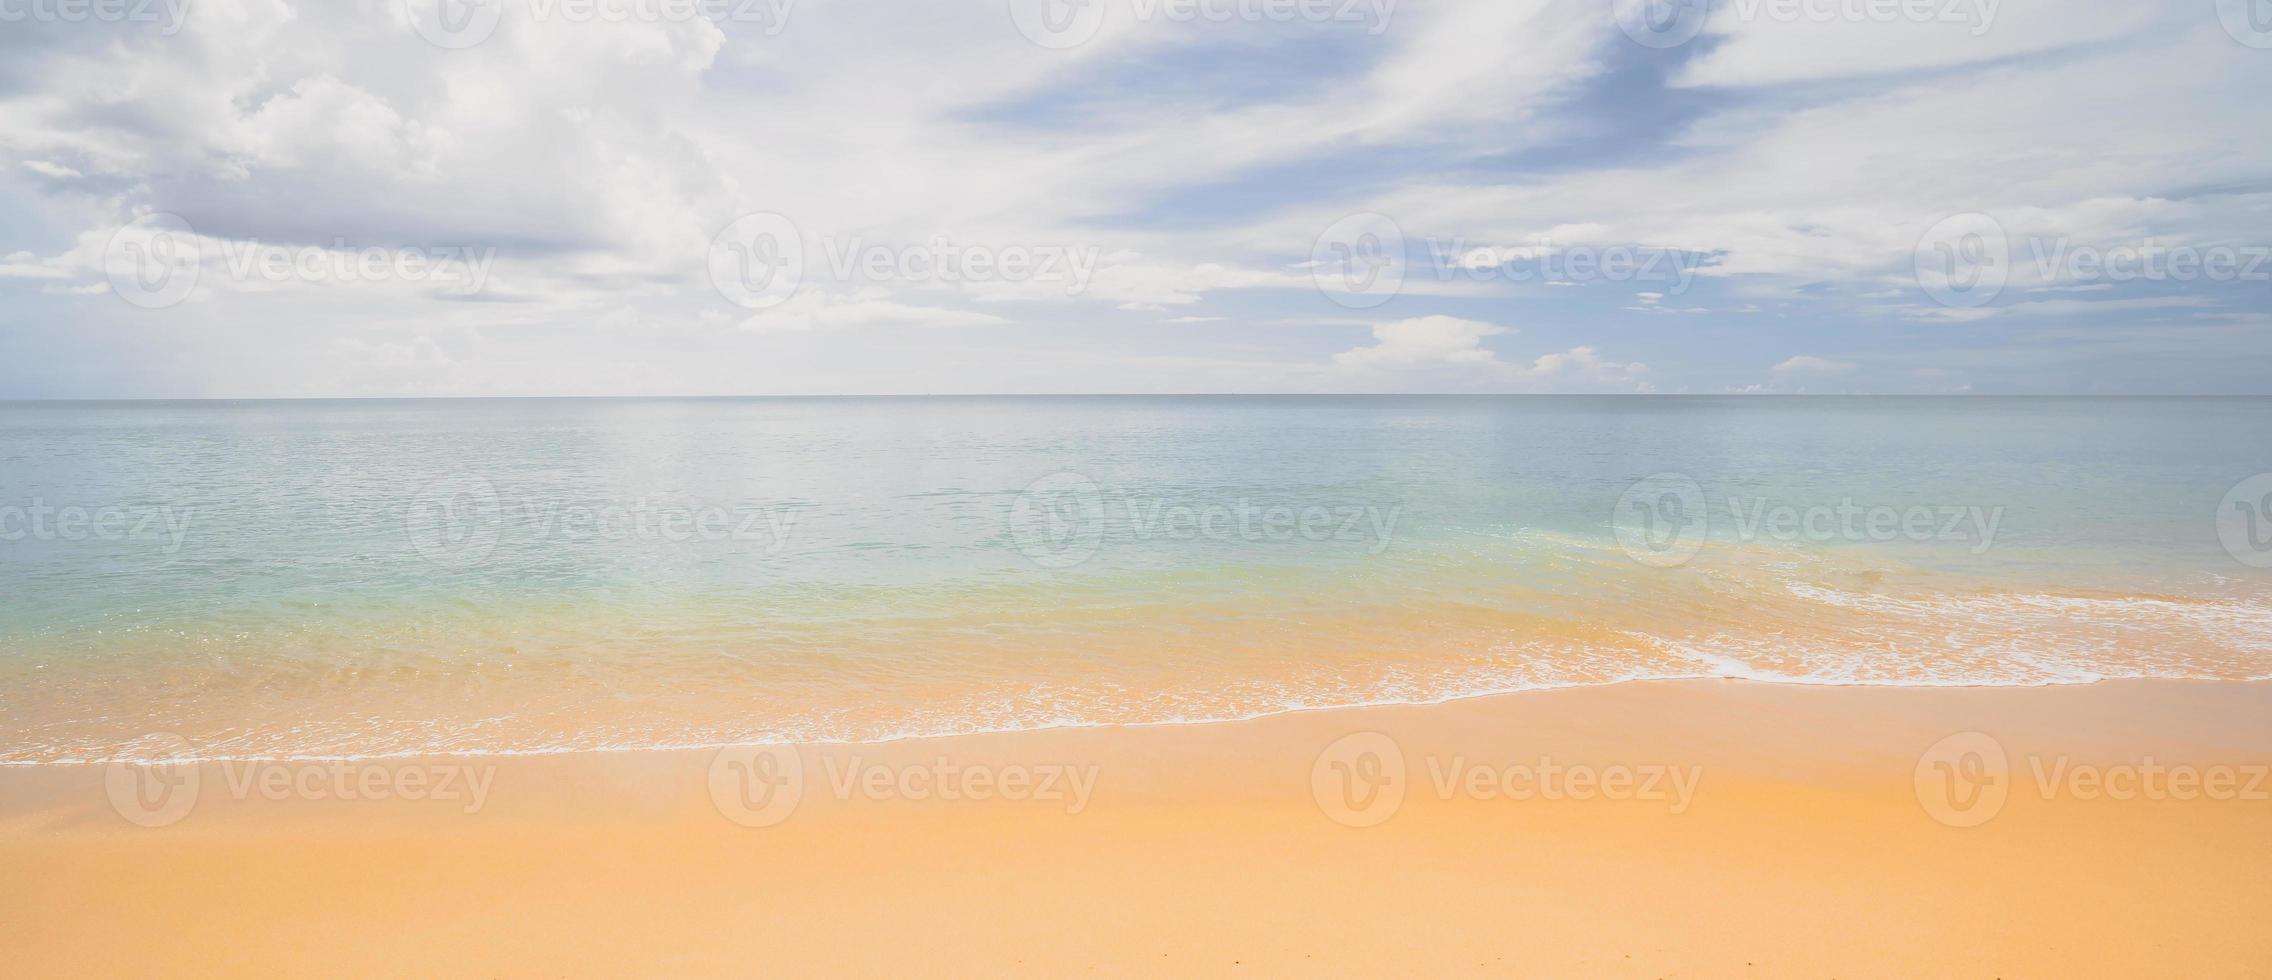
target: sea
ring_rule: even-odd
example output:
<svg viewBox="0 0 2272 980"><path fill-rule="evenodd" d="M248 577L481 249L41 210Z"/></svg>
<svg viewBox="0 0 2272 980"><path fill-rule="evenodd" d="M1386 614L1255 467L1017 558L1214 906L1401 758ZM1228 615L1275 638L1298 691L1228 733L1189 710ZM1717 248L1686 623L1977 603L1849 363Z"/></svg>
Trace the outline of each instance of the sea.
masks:
<svg viewBox="0 0 2272 980"><path fill-rule="evenodd" d="M2272 678L2272 399L1562 396L1101 396L1017 397L0 402L0 764L34 765L135 759L151 745L210 759L325 759L636 750L776 742L856 742L1053 727L1208 723L1340 706L1439 701L1540 689L1687 677L1818 685L2033 686L2141 677L2244 681Z"/></svg>

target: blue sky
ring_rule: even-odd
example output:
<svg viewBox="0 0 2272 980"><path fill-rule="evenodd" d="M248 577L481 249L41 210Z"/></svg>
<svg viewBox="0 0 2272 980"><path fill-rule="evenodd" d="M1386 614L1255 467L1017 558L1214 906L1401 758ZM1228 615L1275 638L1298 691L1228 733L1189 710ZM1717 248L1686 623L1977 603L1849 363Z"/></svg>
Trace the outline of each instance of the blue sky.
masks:
<svg viewBox="0 0 2272 980"><path fill-rule="evenodd" d="M719 0L700 11L665 0L512 0L367 0L359 5L207 0L112 18L9 0L0 71L0 397L1313 391L1943 393L2272 393L2272 140L2259 103L2272 77L2272 11L2235 0L2146 5L2112 0L1595 0L1591 1L981 0L888 6L829 0Z"/></svg>

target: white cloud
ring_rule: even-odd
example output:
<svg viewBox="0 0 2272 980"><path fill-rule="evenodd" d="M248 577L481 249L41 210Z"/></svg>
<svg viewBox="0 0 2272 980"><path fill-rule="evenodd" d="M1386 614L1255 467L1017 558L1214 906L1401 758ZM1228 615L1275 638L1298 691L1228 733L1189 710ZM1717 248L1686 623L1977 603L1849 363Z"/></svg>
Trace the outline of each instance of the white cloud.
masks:
<svg viewBox="0 0 2272 980"><path fill-rule="evenodd" d="M43 160L25 160L22 164L24 168L42 176L59 179L69 179L83 176L80 172L70 167Z"/></svg>
<svg viewBox="0 0 2272 980"><path fill-rule="evenodd" d="M1858 368L1854 362L1833 360L1810 355L1796 355L1774 366L1773 370L1783 373L1824 374L1835 375L1852 373Z"/></svg>
<svg viewBox="0 0 2272 980"><path fill-rule="evenodd" d="M892 300L879 290L853 294L831 294L812 289L802 290L777 307L756 312L741 321L741 329L760 332L805 331L884 327L981 327L1008 323L1007 319L991 314L958 309L913 305Z"/></svg>
<svg viewBox="0 0 2272 980"><path fill-rule="evenodd" d="M1480 346L1483 338L1509 332L1506 328L1487 323L1440 315L1435 315L1375 325L1371 332L1378 343L1334 354L1331 361L1339 368L1358 371L1398 371L1424 367L1498 365L1497 354Z"/></svg>
<svg viewBox="0 0 2272 980"><path fill-rule="evenodd" d="M1916 8L1930 15L1919 20L1906 17L1776 17L1770 12L1793 5L1774 3L1717 3L1706 26L1709 53L1684 67L1676 81L1687 86L1753 86L1820 81L1881 73L1940 69L2099 42L2141 32L2166 14L2150 4L2108 0L1935 0L1926 4L1807 4L1802 9L1858 10Z"/></svg>
<svg viewBox="0 0 2272 980"><path fill-rule="evenodd" d="M2231 40L2204 11L2102 0L2001 0L1991 30L1746 21L1719 16L1673 78L1675 116L1629 113L1631 73L1603 74L1635 51L1598 4L1543 0L1451 0L1399 8L1388 32L1331 37L1331 71L1315 72L1280 26L1112 21L1096 41L1068 53L1030 45L985 1L891 7L803 0L779 37L731 24L535 22L515 3L493 39L465 52L435 49L402 22L402 5L200 0L179 36L25 28L0 39L0 302L106 350L163 315L179 388L261 394L263 385L383 383L331 373L323 340L349 336L386 353L427 337L451 351L446 384L525 393L556 384L825 387L1057 386L1077 377L1110 389L1331 387L1634 390L1711 322L1673 315L1763 311L1825 328L1992 320L1977 335L2068 316L2114 326L2235 306L2213 283L2166 298L2082 282L2037 260L2040 246L2259 244L2272 221L2272 130L2254 124L2272 60ZM497 246L495 273L475 298L413 284L319 289L209 277L182 307L144 315L103 294L110 232L140 210L180 212L213 241ZM1101 255L1085 283L833 281L813 254L797 301L756 315L724 303L703 278L710 235L748 211L781 212L811 236L857 236L891 249L943 239ZM1416 257L1441 242L1454 270L1410 268L1396 305L1354 314L1318 292L1307 265L1321 228L1360 210L1392 215ZM1924 229L1967 210L1993 214L2012 242L2002 303L1974 310L1930 306L1911 270ZM1706 257L1695 292L1638 279L1623 311L1585 282L1560 289L1459 275L1584 246L1639 245ZM641 340L672 329L704 331L704 342L762 344L776 375L726 371L706 348ZM1553 348L1596 337L1630 361L1607 360L1590 344L1519 355L1497 321L1564 328ZM1814 342L1775 335L1744 351L1754 364ZM1682 378L1673 364L1661 385L1715 391L1731 378ZM922 347L924 325L984 328ZM1370 344L1330 340L1351 324L1374 329Z"/></svg>
<svg viewBox="0 0 2272 980"><path fill-rule="evenodd" d="M1483 339L1513 333L1508 327L1439 314L1378 324L1371 328L1376 343L1332 355L1328 375L1361 385L1393 379L1480 390L1554 391L1649 391L1647 364L1606 360L1590 345L1538 356L1527 365L1502 361L1495 352L1482 346Z"/></svg>
<svg viewBox="0 0 2272 980"><path fill-rule="evenodd" d="M1541 356L1519 374L1522 379L1539 387L1647 391L1654 390L1645 377L1651 369L1644 363L1611 361L1603 358L1591 346L1578 346L1565 351Z"/></svg>
<svg viewBox="0 0 2272 980"><path fill-rule="evenodd" d="M1913 270L1922 237L1940 219L1967 212L1985 212L2001 222L2009 242L2009 289L2024 289L2058 280L2038 259L2063 246L2257 244L2272 221L2272 193L2261 191L2261 161L2272 159L2272 128L2230 125L2253 111L2248 93L2272 81L2272 59L2233 42L2210 18L2157 10L2164 25L2125 45L2087 46L2042 64L1991 60L1961 73L1890 77L1870 85L1781 89L1770 104L1709 115L1668 136L1668 151L1609 168L1578 168L1527 181L1456 183L1416 181L1385 189L1361 205L1395 217L1407 236L1520 242L1553 232L1557 246L1626 244L1687 250L1716 256L1699 275L1787 295L1801 286L1871 292L1889 289L1923 301Z"/></svg>

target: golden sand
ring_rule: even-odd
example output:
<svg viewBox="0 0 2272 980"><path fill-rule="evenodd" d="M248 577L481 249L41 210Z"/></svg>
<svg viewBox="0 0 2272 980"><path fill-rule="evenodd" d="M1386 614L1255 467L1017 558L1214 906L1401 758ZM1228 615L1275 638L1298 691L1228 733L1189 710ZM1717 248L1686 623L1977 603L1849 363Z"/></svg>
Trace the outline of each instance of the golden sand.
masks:
<svg viewBox="0 0 2272 980"><path fill-rule="evenodd" d="M2272 786L2249 783L2272 762L2272 684L2134 682L2042 689L1861 689L1679 681L1519 694L1438 705L1321 711L1227 724L1053 731L834 747L399 761L325 767L202 766L187 810L154 812L103 766L0 769L0 972L26 976L438 976L523 977L862 975L1864 977L2272 976Z"/></svg>

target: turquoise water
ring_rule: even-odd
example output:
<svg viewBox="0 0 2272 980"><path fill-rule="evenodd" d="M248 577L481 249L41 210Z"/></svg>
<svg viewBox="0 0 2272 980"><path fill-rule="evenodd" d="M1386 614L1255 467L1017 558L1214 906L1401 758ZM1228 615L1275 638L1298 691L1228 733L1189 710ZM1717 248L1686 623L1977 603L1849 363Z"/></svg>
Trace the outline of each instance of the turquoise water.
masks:
<svg viewBox="0 0 2272 980"><path fill-rule="evenodd" d="M292 755L615 748L777 738L856 739L990 728L1201 720L1307 707L1663 676L1743 676L1802 683L2053 683L2132 675L2252 678L2272 673L2272 577L2217 522L2237 484L2272 467L2272 400L1565 397L1100 397L31 403L0 406L0 761L100 758L140 733L174 731L219 754Z"/></svg>

